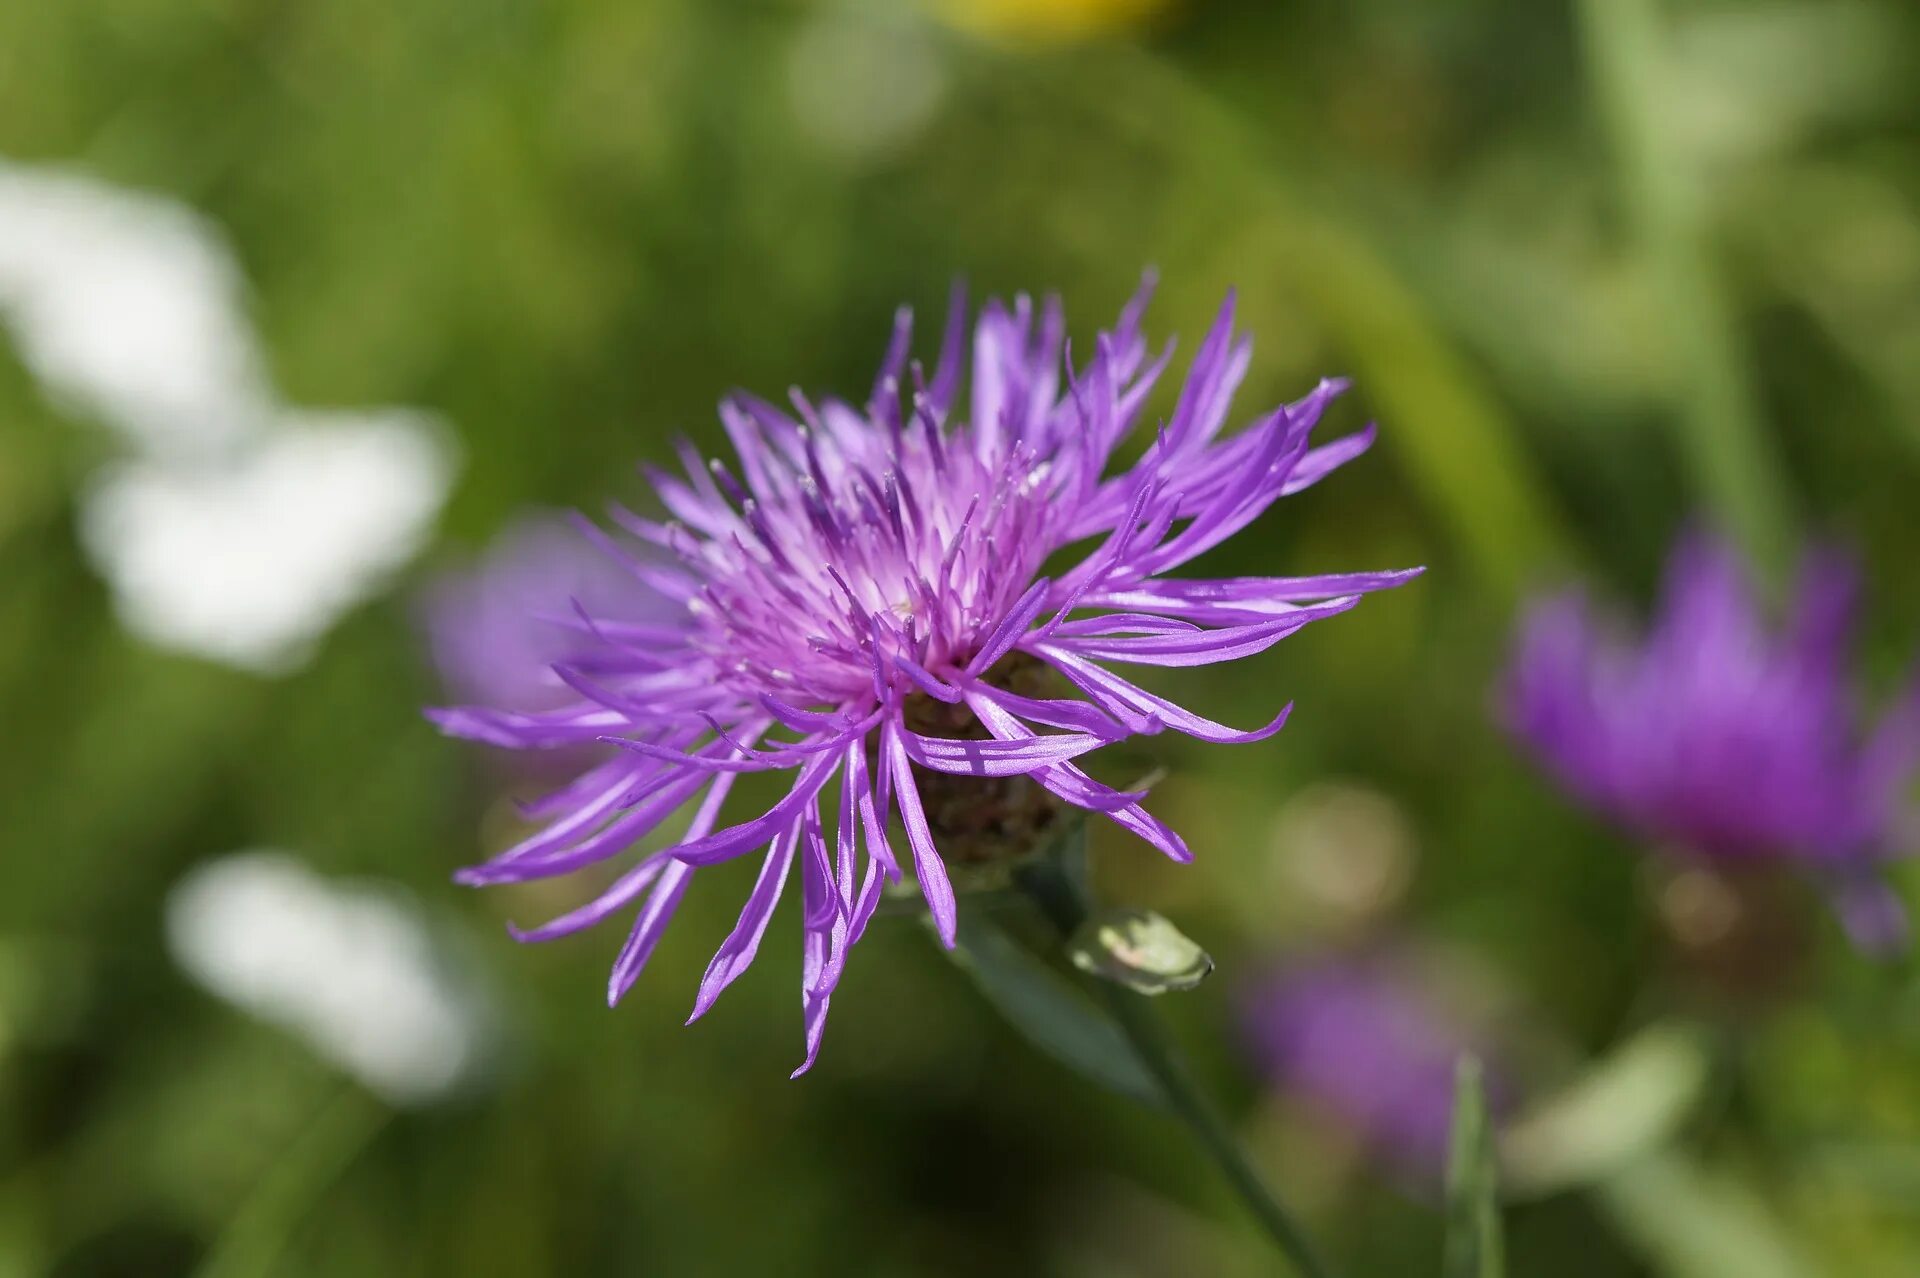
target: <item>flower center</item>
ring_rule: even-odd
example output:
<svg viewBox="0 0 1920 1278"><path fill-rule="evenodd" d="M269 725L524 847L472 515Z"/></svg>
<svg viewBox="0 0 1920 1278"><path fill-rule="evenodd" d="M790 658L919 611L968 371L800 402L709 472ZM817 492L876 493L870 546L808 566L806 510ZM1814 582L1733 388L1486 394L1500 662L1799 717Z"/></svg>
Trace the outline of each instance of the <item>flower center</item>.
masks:
<svg viewBox="0 0 1920 1278"><path fill-rule="evenodd" d="M1035 568L1059 540L1059 515L1046 482L1050 470L1026 443L985 448L962 426L935 442L931 426L920 424L897 435L881 429L868 438L807 436L805 466L773 450L755 456L754 497L740 493L738 525L691 548L706 584L694 606L702 638L725 678L748 693L769 692L788 700L844 703L879 681L897 684L896 655L933 670L981 640L1030 584Z"/></svg>
<svg viewBox="0 0 1920 1278"><path fill-rule="evenodd" d="M1057 825L1064 805L1053 794L1028 776L972 777L915 768L925 813L939 849L950 863L975 867L1020 861L1042 848ZM903 700L903 724L915 734L982 741L991 735L966 705L944 702L917 691ZM1040 660L1016 651L995 664L983 678L987 684L1022 696L1040 698L1059 695L1058 676Z"/></svg>

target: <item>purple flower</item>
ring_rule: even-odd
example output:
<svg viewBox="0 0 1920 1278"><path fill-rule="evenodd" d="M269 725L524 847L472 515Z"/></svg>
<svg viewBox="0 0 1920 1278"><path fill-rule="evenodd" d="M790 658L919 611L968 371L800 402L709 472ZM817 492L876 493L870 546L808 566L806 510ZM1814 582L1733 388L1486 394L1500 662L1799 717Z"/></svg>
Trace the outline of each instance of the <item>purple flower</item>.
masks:
<svg viewBox="0 0 1920 1278"><path fill-rule="evenodd" d="M1858 583L1850 564L1834 554L1815 557L1807 567L1794 616L1784 634L1770 635L1733 551L1716 541L1697 537L1682 542L1671 562L1658 617L1643 642L1610 631L1594 619L1578 592L1539 602L1523 621L1506 688L1507 723L1569 792L1630 830L1675 852L1728 865L1786 861L1814 870L1834 887L1844 920L1859 943L1874 949L1896 944L1905 931L1902 912L1873 869L1889 855L1903 809L1902 788L1920 755L1920 687L1906 693L1864 738L1856 731L1843 664Z"/></svg>
<svg viewBox="0 0 1920 1278"><path fill-rule="evenodd" d="M1062 804L1102 813L1180 862L1192 855L1176 832L1072 762L1096 747L1169 728L1215 743L1261 740L1280 728L1287 709L1251 732L1227 727L1152 694L1113 671L1114 664L1190 666L1245 658L1413 573L1390 572L1290 578L1168 579L1164 576L1240 531L1278 498L1305 488L1369 446L1370 430L1313 449L1307 436L1342 384L1333 382L1224 436L1230 398L1249 365L1250 341L1233 335L1231 298L1197 354L1175 409L1132 465L1106 473L1172 351L1151 357L1139 328L1146 286L1077 372L1066 359L1060 304L988 303L971 333L970 401L959 398L966 346L964 301L958 294L931 378L909 361L910 317L904 309L865 409L793 393L791 412L741 393L719 409L738 461L709 463L683 445L684 474L649 472L670 523L614 509L613 521L654 556L643 558L589 523L582 530L664 602L660 619L630 623L578 609L579 654L553 668L574 695L564 706L535 713L472 707L432 712L446 732L518 750L605 740L619 752L530 809L546 828L460 877L477 885L564 875L619 858L685 806L692 819L667 848L641 856L587 904L519 937L550 940L630 909L634 920L609 980L610 1003L631 987L698 868L757 853L764 859L742 914L707 970L693 1012L697 1018L751 962L789 877L801 881L806 1069L816 1056L829 998L886 885L910 867L942 938L953 944L957 904L943 857L1026 838ZM722 827L721 810L741 774L790 773L784 794L746 820ZM906 846L896 850L888 825L897 810Z"/></svg>
<svg viewBox="0 0 1920 1278"><path fill-rule="evenodd" d="M1460 1055L1470 1052L1486 1060L1487 1046L1461 1019L1449 1014L1445 1000L1416 977L1417 967L1385 955L1329 957L1279 969L1242 1002L1244 1033L1259 1063L1274 1081L1336 1118L1384 1162L1416 1181L1431 1183L1444 1166L1448 1153L1455 1071ZM1509 1092L1489 1061L1488 1101L1497 1114L1508 1109Z"/></svg>

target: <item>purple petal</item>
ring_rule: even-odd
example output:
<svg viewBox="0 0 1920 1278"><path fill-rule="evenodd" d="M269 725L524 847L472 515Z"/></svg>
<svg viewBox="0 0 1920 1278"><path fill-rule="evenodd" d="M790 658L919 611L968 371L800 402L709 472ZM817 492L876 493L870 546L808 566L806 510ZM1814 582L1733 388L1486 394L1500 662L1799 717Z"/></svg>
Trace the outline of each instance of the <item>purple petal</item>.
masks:
<svg viewBox="0 0 1920 1278"><path fill-rule="evenodd" d="M1034 583L988 636L978 653L967 664L963 672L970 677L980 676L1010 650L1044 607L1051 582L1043 577Z"/></svg>
<svg viewBox="0 0 1920 1278"><path fill-rule="evenodd" d="M1188 630L1166 635L1147 635L1101 639L1085 638L1058 638L1045 645L1046 650L1066 650L1087 658L1165 666L1193 666L1218 663L1257 654L1314 621L1350 610L1358 601L1356 596L1302 609L1276 620L1205 630Z"/></svg>
<svg viewBox="0 0 1920 1278"><path fill-rule="evenodd" d="M1365 453L1376 439L1377 427L1371 424L1363 430L1309 451L1293 467L1282 489L1282 495L1291 495L1311 486L1339 467Z"/></svg>
<svg viewBox="0 0 1920 1278"><path fill-rule="evenodd" d="M1057 795L1079 806L1101 812L1144 839L1174 860L1185 863L1192 860L1191 851L1177 833L1139 806L1132 795L1125 795L1093 781L1070 763L1043 767L1032 774L1035 780ZM970 696L969 703L988 730L1001 740L1017 740L1029 735L1029 731L987 696Z"/></svg>
<svg viewBox="0 0 1920 1278"><path fill-rule="evenodd" d="M1244 620L1253 615L1281 616L1293 610L1300 604L1394 588L1423 575L1423 568L1409 570L1286 578L1171 579L1149 581L1120 589L1090 593L1084 601L1087 606L1179 615L1192 620Z"/></svg>
<svg viewBox="0 0 1920 1278"><path fill-rule="evenodd" d="M681 844L669 850L676 858L697 866L717 863L764 845L775 836L793 828L803 807L814 800L819 791L838 769L841 757L830 753L818 756L803 769L787 796L763 815L710 836Z"/></svg>
<svg viewBox="0 0 1920 1278"><path fill-rule="evenodd" d="M718 997L752 962L790 871L799 837L798 829L790 827L775 838L751 893L735 927L715 954L702 980L694 1008L688 1020L689 1024L704 1014Z"/></svg>
<svg viewBox="0 0 1920 1278"><path fill-rule="evenodd" d="M637 979L662 936L692 876L692 868L678 861L668 861L635 922L610 974L608 989L608 1006L615 1006Z"/></svg>
<svg viewBox="0 0 1920 1278"><path fill-rule="evenodd" d="M1107 711L1126 722L1146 718L1154 728L1164 725L1201 740L1219 744L1251 743L1272 736L1283 726L1292 706L1290 702L1264 727L1242 732L1194 713L1166 699L1151 694L1094 663L1067 651L1048 648L1039 653Z"/></svg>
<svg viewBox="0 0 1920 1278"><path fill-rule="evenodd" d="M921 765L938 771L980 777L1022 775L1038 767L1071 759L1107 743L1108 739L1085 734L1042 735L1023 741L949 739L923 736L903 729L898 731L908 756Z"/></svg>
<svg viewBox="0 0 1920 1278"><path fill-rule="evenodd" d="M627 904L650 886L666 866L668 858L656 856L647 858L628 870L611 886L587 904L557 917L545 924L527 930L509 922L508 930L515 940L528 943L544 942L572 934L601 921Z"/></svg>
<svg viewBox="0 0 1920 1278"><path fill-rule="evenodd" d="M894 782L894 795L914 856L915 873L943 943L950 949L956 944L957 908L954 892L933 839L910 768L907 751L900 739L898 730L891 723L882 730L881 749Z"/></svg>
<svg viewBox="0 0 1920 1278"><path fill-rule="evenodd" d="M1022 719L1097 736L1107 741L1115 741L1139 729L1124 727L1112 717L1087 702L1055 699L1032 699L975 681L963 686L969 696L983 696Z"/></svg>

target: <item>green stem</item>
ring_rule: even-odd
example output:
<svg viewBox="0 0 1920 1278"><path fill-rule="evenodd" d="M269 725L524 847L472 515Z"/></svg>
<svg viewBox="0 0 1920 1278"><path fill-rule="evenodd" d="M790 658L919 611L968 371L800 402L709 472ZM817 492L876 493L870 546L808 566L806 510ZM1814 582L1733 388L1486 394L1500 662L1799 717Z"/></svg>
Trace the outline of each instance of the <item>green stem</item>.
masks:
<svg viewBox="0 0 1920 1278"><path fill-rule="evenodd" d="M312 1122L257 1183L218 1236L197 1272L197 1278L253 1278L273 1273L290 1236L312 1206L383 1127L391 1112L356 1086L349 1085L320 1109Z"/></svg>
<svg viewBox="0 0 1920 1278"><path fill-rule="evenodd" d="M1788 487L1765 438L1757 392L1747 372L1733 315L1713 263L1697 191L1669 111L1672 85L1658 0L1580 0L1576 6L1589 74L1618 162L1624 199L1635 223L1676 357L1679 432L1706 500L1716 518L1764 572L1778 571L1790 540L1792 518Z"/></svg>
<svg viewBox="0 0 1920 1278"><path fill-rule="evenodd" d="M1193 1078L1164 1021L1145 996L1106 981L1093 982L1144 1067L1159 1086L1170 1109L1184 1121L1193 1136L1284 1255L1303 1278L1330 1278L1331 1271L1318 1255L1302 1227L1278 1199ZM1026 865L1018 873L1018 882L1064 939L1072 935L1089 916L1092 907L1081 885L1054 860L1048 859Z"/></svg>

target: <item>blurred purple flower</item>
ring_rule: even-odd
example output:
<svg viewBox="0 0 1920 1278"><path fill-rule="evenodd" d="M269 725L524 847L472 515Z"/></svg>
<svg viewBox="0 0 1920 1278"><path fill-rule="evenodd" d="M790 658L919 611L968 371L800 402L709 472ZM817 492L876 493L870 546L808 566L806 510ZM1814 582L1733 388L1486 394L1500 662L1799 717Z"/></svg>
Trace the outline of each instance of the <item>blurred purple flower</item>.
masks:
<svg viewBox="0 0 1920 1278"><path fill-rule="evenodd" d="M590 644L580 633L575 603L592 615L632 622L665 617L671 612L665 601L604 554L562 514L545 513L526 516L499 533L476 562L442 572L428 585L423 602L424 622L435 663L448 690L459 699L519 711L552 710L576 698L552 667L587 654Z"/></svg>
<svg viewBox="0 0 1920 1278"><path fill-rule="evenodd" d="M1783 634L1770 634L1733 551L1719 542L1697 536L1683 541L1671 561L1659 613L1643 642L1605 628L1578 592L1539 602L1524 619L1506 682L1507 724L1569 792L1639 835L1676 852L1727 866L1765 862L1798 864L1825 879L1857 944L1879 951L1905 939L1905 912L1875 870L1891 854L1905 808L1903 790L1920 758L1920 685L1906 691L1865 738L1857 731L1847 688L1846 651L1857 592L1857 575L1848 560L1828 553L1807 565L1792 622Z"/></svg>
<svg viewBox="0 0 1920 1278"><path fill-rule="evenodd" d="M1260 1066L1273 1081L1338 1120L1384 1163L1418 1184L1434 1185L1447 1160L1456 1064L1463 1053L1478 1055L1486 1069L1488 1101L1496 1116L1509 1110L1510 1091L1484 1043L1418 975L1415 966L1381 953L1362 956L1326 957L1280 968L1242 1001L1245 1035Z"/></svg>
<svg viewBox="0 0 1920 1278"><path fill-rule="evenodd" d="M1105 473L1172 352L1151 357L1139 327L1146 287L1078 370L1063 369L1064 327L1059 301L988 303L971 332L970 406L959 402L968 346L964 300L958 293L932 377L908 361L911 317L903 309L866 407L792 394L792 413L741 393L720 408L738 463L709 462L682 445L684 475L650 472L671 524L616 509L613 521L639 542L678 559L673 566L635 557L609 534L593 531L606 552L662 599L662 617L632 623L586 612L574 622L580 649L555 669L572 695L542 713L473 707L432 712L446 732L522 751L606 740L620 751L531 809L548 827L460 878L476 885L560 876L619 857L687 804L698 803L677 843L641 858L589 903L520 937L545 941L638 906L609 983L610 1003L632 986L698 867L765 851L756 886L700 985L696 1017L751 963L784 886L797 864L803 905L805 1068L815 1059L830 996L887 883L903 875L887 826L898 809L914 874L942 938L953 944L957 904L937 841L945 812L974 810L1015 776L1030 779L1057 801L1102 813L1180 862L1191 858L1181 838L1127 794L1097 783L1070 761L1102 745L1169 727L1210 742L1256 741L1280 729L1286 710L1255 731L1236 731L1160 698L1112 672L1110 663L1186 666L1241 659L1414 574L1389 572L1291 578L1162 579L1369 446L1371 430L1312 449L1308 433L1344 384L1333 382L1223 438L1231 396L1249 366L1251 342L1233 335L1231 299L1198 352L1173 414L1130 468ZM793 771L786 794L743 823L716 829L729 790L743 772ZM1048 674L1082 696L1056 700L1040 678ZM1053 555L1082 544L1084 552L1041 577Z"/></svg>

